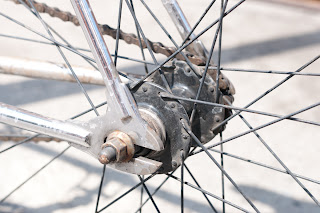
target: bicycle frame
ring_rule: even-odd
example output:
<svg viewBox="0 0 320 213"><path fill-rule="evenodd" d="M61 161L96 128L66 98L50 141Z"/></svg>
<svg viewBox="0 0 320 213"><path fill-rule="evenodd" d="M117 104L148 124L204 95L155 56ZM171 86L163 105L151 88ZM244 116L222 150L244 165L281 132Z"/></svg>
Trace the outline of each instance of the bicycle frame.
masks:
<svg viewBox="0 0 320 213"><path fill-rule="evenodd" d="M194 39L195 35L192 31L192 29L190 25L181 8L176 0L161 0L164 6L171 18L182 38L183 39ZM203 44L200 40L196 40L186 48L196 55L202 56L206 58L210 55L209 54ZM212 63L213 65L213 61L211 61Z"/></svg>
<svg viewBox="0 0 320 213"><path fill-rule="evenodd" d="M131 134L130 136L134 139L134 144L157 151L164 149L163 143L157 134L142 120L137 106L130 92L125 84L120 78L104 40L99 30L95 17L89 4L88 0L70 0L73 6L83 31L86 37L99 69L102 79L95 74L88 74L94 77L94 81L100 84L103 82L106 88L106 98L108 105L107 114L83 123L68 121L63 121L47 117L0 102L0 122L13 126L68 141L73 146L92 155L96 158L107 135L115 128ZM30 71L27 66L15 66L18 61L5 58L0 61L6 65L1 70L2 73L20 74L27 76L45 77L49 70L41 69L42 64L37 64L37 72ZM179 30L182 27L187 30L181 36L186 36L186 33L190 32L190 27L177 3L171 0L171 5L175 5L174 10L167 6L166 7L170 15L184 21L173 20ZM56 79L65 80L68 73L65 69L61 69L50 77ZM161 166L155 162L150 162L145 159L136 162L139 164L154 165L154 168L150 170L150 173ZM86 76L80 75L82 81L86 81ZM125 79L127 84L129 79Z"/></svg>

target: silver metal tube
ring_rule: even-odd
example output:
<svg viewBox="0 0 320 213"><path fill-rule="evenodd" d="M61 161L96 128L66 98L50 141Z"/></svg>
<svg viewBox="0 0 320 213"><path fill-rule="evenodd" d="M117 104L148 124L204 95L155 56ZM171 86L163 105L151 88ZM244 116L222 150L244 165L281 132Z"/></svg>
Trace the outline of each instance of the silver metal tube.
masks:
<svg viewBox="0 0 320 213"><path fill-rule="evenodd" d="M115 66L106 45L104 40L99 30L96 20L94 16L91 8L87 0L71 0L73 6L81 26L89 44L91 50L93 54L106 86L107 90L107 102L113 104L112 110L117 111L122 114L122 117L125 118L130 117L131 107L132 107L128 102L127 94L125 86L122 83L120 79Z"/></svg>
<svg viewBox="0 0 320 213"><path fill-rule="evenodd" d="M5 57L0 56L0 73L7 74L18 75L27 77L54 80L64 81L75 82L75 79L69 69L61 64L50 63L46 62L42 62L30 60L20 59ZM104 85L104 83L100 73L96 71L88 69L76 67L73 67L74 71L81 82L84 83L100 85Z"/></svg>
<svg viewBox="0 0 320 213"><path fill-rule="evenodd" d="M90 136L91 132L86 129L68 121L63 121L50 118L19 108L0 102L0 122L6 124L38 133L39 133L54 137L73 143L81 145L89 148L89 144Z"/></svg>
<svg viewBox="0 0 320 213"><path fill-rule="evenodd" d="M107 89L106 96L108 104L108 113L111 113L113 118L114 122L121 124L121 127L127 132L132 131L138 134L138 140L135 140L135 144L145 147L150 147L151 145L146 141L147 127L141 117L135 102L131 94L126 85L122 83L103 38L99 30L98 25L88 1L89 0L70 0L73 6L78 19L95 59ZM112 122L109 120L105 122Z"/></svg>
<svg viewBox="0 0 320 213"><path fill-rule="evenodd" d="M67 81L72 82L76 82L76 81L69 69L63 64L23 59L0 56L0 73L6 74L17 75L34 78L38 78L52 80ZM81 83L101 85L104 85L104 82L101 76L100 72L88 68L78 67L73 66L74 71ZM120 76L121 81L125 83L129 83L129 79Z"/></svg>
<svg viewBox="0 0 320 213"><path fill-rule="evenodd" d="M178 3L176 0L162 0L162 2L167 11L175 25L180 34L183 39L185 39L188 34L190 33L191 29L191 27L185 16ZM192 33L190 36L190 39L192 39L196 36Z"/></svg>
<svg viewBox="0 0 320 213"><path fill-rule="evenodd" d="M183 39L185 39L191 31L191 27L188 21L176 0L162 0L162 2L165 8L170 16L182 38ZM193 53L200 56L207 58L208 54L203 44L200 40L195 40L192 44L187 47L188 50ZM194 32L190 35L190 39L193 39L195 36Z"/></svg>

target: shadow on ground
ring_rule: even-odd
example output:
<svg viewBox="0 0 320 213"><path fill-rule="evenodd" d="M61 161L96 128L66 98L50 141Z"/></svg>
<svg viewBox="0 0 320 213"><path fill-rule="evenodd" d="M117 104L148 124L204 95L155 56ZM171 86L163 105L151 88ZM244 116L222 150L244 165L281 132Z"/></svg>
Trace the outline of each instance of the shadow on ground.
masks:
<svg viewBox="0 0 320 213"><path fill-rule="evenodd" d="M42 206L35 208L31 208L19 205L19 204L11 202L6 202L0 205L0 213L17 213L24 212L22 213L49 212L47 213L53 212L56 210L72 209L76 206L87 205L87 203L92 201L96 201L99 184L97 181L97 188L92 190L85 189L79 185L76 187L76 191L82 191L81 195L77 196L71 200L66 199L66 202L58 202L53 204ZM108 187L108 183L117 182L121 182L122 185L129 187L135 186L138 182L138 178L134 175L129 175L106 168L107 179L105 176L103 188ZM85 162L85 159L75 159L67 155L62 155L59 159L67 163L82 169L89 174L94 174L101 175L102 168L100 164L94 165L94 166ZM179 206L180 196L164 191L160 190L155 197L154 196L155 201L160 198L178 206ZM188 205L185 207L193 211L211 212L209 205L203 206L203 203L198 202L191 199L186 198L184 202ZM51 157L58 155L59 153L48 148L42 146L38 146L34 144L26 144L25 148L31 149L42 154L45 154ZM122 191L116 196L109 197L105 194L102 193L101 199L109 201L108 202L100 203L99 209L103 207L126 191ZM149 191L152 193L157 187L148 186ZM166 175L163 175L163 179L165 179ZM135 208L131 211L134 212ZM140 188L135 189L139 190ZM72 190L70 193L72 194ZM114 204L116 205L116 201Z"/></svg>
<svg viewBox="0 0 320 213"><path fill-rule="evenodd" d="M246 195L252 199L253 203L255 203L255 201L259 201L259 202L269 206L277 213L288 213L286 212L295 213L300 213L304 212L313 213L319 212L319 207L315 205L312 201L312 199L310 202L306 202L289 197L285 195L274 192L273 191L269 189L265 189L253 186L247 185L239 185L239 187L243 190ZM307 193L305 196L308 197Z"/></svg>
<svg viewBox="0 0 320 213"><path fill-rule="evenodd" d="M0 101L14 105L21 105L29 103L63 96L81 92L77 84L43 80L29 80L26 81L0 86ZM223 63L246 60L261 56L282 52L305 47L320 43L320 30L312 32L284 38L280 38L268 41L264 41L259 43L254 43L229 49L223 50ZM268 190L246 185L239 186L252 198L272 207L277 212L289 212L293 213L298 212L319 212L317 207L312 203L299 201L286 196ZM96 199L97 190L92 190L82 189L80 185L79 188L85 192L82 196L75 197L71 202L65 203L56 203L51 205L40 207L34 209L21 206L15 203L6 203L0 207L0 212L52 212L57 209L68 209L76 206L83 205L91 201ZM97 166L93 166L87 163L83 160L74 159L68 156L64 156L60 158L65 162L81 168L89 173L101 174L101 168ZM122 174L123 173L113 172L113 175L109 176L105 183L106 188L109 181L117 181L127 186L134 186L137 182L136 177ZM51 157L59 154L47 148L34 145L26 145L24 146L38 152L44 153ZM161 191L158 198L164 199L170 202L180 205L174 201L180 200L176 195ZM194 206L190 209L196 210L203 209L203 211L208 211L203 208L202 204L192 200L185 199L189 206ZM134 66L123 70L143 70L143 66ZM85 87L90 91L101 87L85 85ZM151 186L150 191L155 190Z"/></svg>

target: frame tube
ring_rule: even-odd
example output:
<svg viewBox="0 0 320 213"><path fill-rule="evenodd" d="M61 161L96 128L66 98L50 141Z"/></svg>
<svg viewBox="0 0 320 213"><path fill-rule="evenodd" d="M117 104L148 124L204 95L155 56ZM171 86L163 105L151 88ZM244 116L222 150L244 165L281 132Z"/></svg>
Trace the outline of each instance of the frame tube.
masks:
<svg viewBox="0 0 320 213"><path fill-rule="evenodd" d="M83 146L89 147L90 136L91 132L84 128L69 121L64 121L58 120L40 115L23 109L0 102L0 122L3 123L20 128L54 137Z"/></svg>

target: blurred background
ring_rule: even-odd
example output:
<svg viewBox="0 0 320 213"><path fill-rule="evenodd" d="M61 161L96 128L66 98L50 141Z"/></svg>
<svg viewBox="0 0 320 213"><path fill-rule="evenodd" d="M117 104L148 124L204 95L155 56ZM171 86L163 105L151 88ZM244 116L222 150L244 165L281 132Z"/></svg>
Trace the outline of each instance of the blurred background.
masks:
<svg viewBox="0 0 320 213"><path fill-rule="evenodd" d="M248 0L224 19L223 26L222 53L221 66L246 69L272 70L294 72L320 53L320 0ZM78 150L72 148L65 153L9 197L0 207L0 212L94 212L103 166L96 160ZM261 212L319 212L319 209L301 187L288 175L225 156L224 161L225 169ZM67 119L90 108L89 104L76 83L43 80L0 74L0 101L58 119ZM260 135L293 172L320 181L319 157L320 149L320 130L315 126L286 120L258 131ZM0 154L0 200L36 171L67 147L67 143L43 142L36 143L30 142ZM295 76L252 106L252 109L284 115L318 102L320 98L320 86L319 77L305 76ZM234 106L242 107L285 78L285 75L237 72L223 72L232 82L236 89ZM65 64L55 46L12 39L0 36L0 56L46 61ZM281 169L281 166L252 133L224 144L224 151L239 156ZM221 172L204 153L188 158L186 163L202 187L221 198ZM107 167L100 202L100 209L139 182L138 176L123 173ZM154 198L162 212L180 212L180 183L170 178ZM139 1L133 1L138 19L147 38L153 41L159 41L168 46L174 46ZM13 18L43 34L47 35L39 20L22 6L7 0L0 3L0 12ZM43 18L70 43L76 47L88 48L81 28L42 13ZM98 22L116 28L117 24L119 1L90 1ZM201 193L185 186L185 212L213 212ZM13 35L42 41L46 40L0 15L0 35ZM135 212L140 203L140 187L108 208L105 212ZM177 42L181 44L182 40L160 1L145 1ZM194 25L210 2L206 0L192 1L178 1L191 25ZM249 205L228 180L225 180L226 200L252 211ZM248 130L247 126L237 117L229 122L222 138L227 138ZM117 70L130 73L144 73L144 66L139 63L118 59ZM84 85L95 106L105 101L105 90L102 86ZM220 16L220 1L217 1L196 30L197 34ZM120 41L118 55L141 59L140 48ZM124 3L121 29L126 32L136 34L136 28L128 9ZM243 113L244 117L255 127L275 119L248 113ZM319 107L295 116L303 119L320 122L320 111ZM68 51L63 50L72 65L89 68L88 63L78 56ZM70 2L64 0L48 1L38 1L74 13ZM0 125L0 134L14 134L31 135L32 133L4 125ZM312 194L320 200L320 188L319 184L301 180ZM209 50L216 29L215 26L200 38ZM151 192L165 179L166 175L158 175L146 183ZM320 61L317 61L302 71L308 73L320 73ZM105 35L106 44L112 54L115 50L115 40ZM223 207L220 201L210 198L213 205L220 213ZM155 212L154 206L148 201L142 212ZM2 141L0 145L1 151L15 143ZM77 119L85 121L96 115L92 112ZM237 0L229 0L228 9L237 4ZM226 212L239 212L234 208L226 205ZM195 184L190 176L185 173L185 181ZM164 61L165 56L156 54L158 62ZM152 62L150 55L145 50L146 60ZM220 161L220 155L212 152L213 156ZM99 112L103 114L105 107L100 107ZM217 61L217 47L213 57ZM220 141L217 136L213 143ZM142 198L147 199L145 191Z"/></svg>

